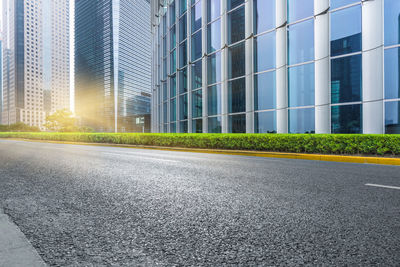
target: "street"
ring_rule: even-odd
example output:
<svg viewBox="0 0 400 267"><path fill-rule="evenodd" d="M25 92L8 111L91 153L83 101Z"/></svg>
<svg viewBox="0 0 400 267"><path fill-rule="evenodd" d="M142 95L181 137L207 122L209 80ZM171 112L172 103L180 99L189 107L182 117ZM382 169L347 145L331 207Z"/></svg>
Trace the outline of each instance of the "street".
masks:
<svg viewBox="0 0 400 267"><path fill-rule="evenodd" d="M0 210L9 216L31 243L43 260L50 266L97 266L102 265L131 266L135 265L160 266L191 265L199 266L244 265L373 265L394 266L400 264L400 189L400 167L239 156L166 151L98 146L90 146L4 140L0 140Z"/></svg>

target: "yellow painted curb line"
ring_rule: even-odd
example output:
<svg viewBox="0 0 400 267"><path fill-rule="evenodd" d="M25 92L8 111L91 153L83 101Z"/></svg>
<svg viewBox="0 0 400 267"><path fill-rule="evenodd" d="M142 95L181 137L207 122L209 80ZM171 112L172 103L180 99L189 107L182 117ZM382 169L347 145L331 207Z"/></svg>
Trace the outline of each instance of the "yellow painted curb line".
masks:
<svg viewBox="0 0 400 267"><path fill-rule="evenodd" d="M116 144L104 143L91 143L79 142L63 141L43 140L12 138L0 138L6 140L20 140L24 141L48 143L67 144L79 145L100 146L120 147L125 148L144 149L148 149L170 151L186 152L230 155L253 156L257 157L280 158L293 159L312 160L337 162L354 163L369 164L392 165L400 166L400 158L376 157L353 156L339 155L310 154L296 153L268 152L261 151L239 150L211 149L190 148L176 147L149 146L143 145Z"/></svg>

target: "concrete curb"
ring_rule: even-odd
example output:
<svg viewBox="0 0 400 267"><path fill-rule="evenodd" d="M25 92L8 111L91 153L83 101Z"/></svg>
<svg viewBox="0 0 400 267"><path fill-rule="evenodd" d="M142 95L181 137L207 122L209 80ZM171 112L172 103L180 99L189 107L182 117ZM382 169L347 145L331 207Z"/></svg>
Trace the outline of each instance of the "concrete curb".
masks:
<svg viewBox="0 0 400 267"><path fill-rule="evenodd" d="M354 163L369 164L392 165L400 166L400 158L358 156L336 155L313 154L295 153L269 152L258 151L240 150L210 149L191 148L173 147L154 146L136 145L121 144L99 143L72 142L64 141L41 140L9 138L0 138L4 140L16 140L34 142L81 145L100 146L121 147L125 148L148 149L170 151L189 152L198 153L219 154L232 155L251 156L260 157L277 158L296 159L309 160L326 161L337 162Z"/></svg>

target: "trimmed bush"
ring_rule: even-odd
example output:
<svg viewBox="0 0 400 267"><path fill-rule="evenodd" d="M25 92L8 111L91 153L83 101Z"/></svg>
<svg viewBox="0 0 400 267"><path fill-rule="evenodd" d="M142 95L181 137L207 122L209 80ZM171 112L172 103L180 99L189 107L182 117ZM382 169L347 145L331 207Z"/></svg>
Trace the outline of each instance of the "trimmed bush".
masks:
<svg viewBox="0 0 400 267"><path fill-rule="evenodd" d="M39 140L62 141L121 144L174 147L194 148L217 149L252 150L261 151L287 152L306 153L333 154L364 155L400 155L400 135L348 135L326 134L152 134L130 133L35 133L0 133L0 138L17 138Z"/></svg>

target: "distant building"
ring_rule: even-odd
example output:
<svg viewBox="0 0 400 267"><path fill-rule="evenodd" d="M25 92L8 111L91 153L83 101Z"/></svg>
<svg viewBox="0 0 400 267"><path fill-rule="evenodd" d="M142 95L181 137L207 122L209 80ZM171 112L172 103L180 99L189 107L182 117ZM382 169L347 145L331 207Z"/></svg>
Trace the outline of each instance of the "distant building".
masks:
<svg viewBox="0 0 400 267"><path fill-rule="evenodd" d="M42 127L45 120L46 115L60 109L70 109L69 44L69 0L3 0L3 102L2 124L9 124L22 122L32 126Z"/></svg>
<svg viewBox="0 0 400 267"><path fill-rule="evenodd" d="M76 0L75 5L75 112L79 117L82 125L91 127L98 131L114 132L146 132L150 131L151 73L151 48L150 5L149 0Z"/></svg>

